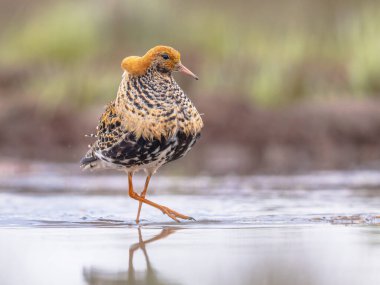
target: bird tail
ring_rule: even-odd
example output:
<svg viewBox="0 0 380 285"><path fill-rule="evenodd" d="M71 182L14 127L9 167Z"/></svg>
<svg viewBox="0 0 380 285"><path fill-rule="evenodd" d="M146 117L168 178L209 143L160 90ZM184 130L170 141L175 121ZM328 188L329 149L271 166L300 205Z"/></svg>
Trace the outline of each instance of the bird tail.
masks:
<svg viewBox="0 0 380 285"><path fill-rule="evenodd" d="M89 168L93 168L97 166L97 163L98 159L95 155L92 149L91 148L81 160L80 163L81 168L82 168L85 170Z"/></svg>

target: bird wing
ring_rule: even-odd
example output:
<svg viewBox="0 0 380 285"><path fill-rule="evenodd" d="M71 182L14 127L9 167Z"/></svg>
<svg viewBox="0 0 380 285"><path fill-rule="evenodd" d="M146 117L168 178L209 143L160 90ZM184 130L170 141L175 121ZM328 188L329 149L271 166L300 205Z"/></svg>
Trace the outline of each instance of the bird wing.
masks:
<svg viewBox="0 0 380 285"><path fill-rule="evenodd" d="M81 161L81 165L84 167L88 165L92 167L96 166L96 161L103 158L103 154L109 150L121 140L122 134L121 120L117 114L114 101L107 105L105 110L99 120L96 137L97 139L90 147L88 151Z"/></svg>
<svg viewBox="0 0 380 285"><path fill-rule="evenodd" d="M141 136L140 137L136 137L135 133L128 130L122 119L118 114L114 102L111 102L106 108L99 121L97 135L96 134L97 139L85 156L81 161L82 166L89 165L93 167L98 159L114 164L129 166L145 163L147 159L150 159L149 154L153 152L161 146L162 140L148 140Z"/></svg>

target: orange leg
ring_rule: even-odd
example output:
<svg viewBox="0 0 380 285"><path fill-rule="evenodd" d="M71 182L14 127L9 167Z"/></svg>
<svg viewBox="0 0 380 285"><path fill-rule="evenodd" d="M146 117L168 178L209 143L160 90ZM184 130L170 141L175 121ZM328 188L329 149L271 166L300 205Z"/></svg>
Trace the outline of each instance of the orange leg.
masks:
<svg viewBox="0 0 380 285"><path fill-rule="evenodd" d="M148 175L146 179L146 180L145 184L144 189L141 194L140 197L145 198L148 187L150 181L151 175ZM139 223L139 219L143 201L139 201L139 204L138 211L136 219L136 223Z"/></svg>
<svg viewBox="0 0 380 285"><path fill-rule="evenodd" d="M179 222L178 218L183 219L190 220L194 220L192 217L186 216L175 211L165 206L160 205L149 200L139 196L133 189L132 178L132 173L128 173L129 191L129 196L134 199L152 206L160 210L165 214L166 214L171 218L176 221Z"/></svg>

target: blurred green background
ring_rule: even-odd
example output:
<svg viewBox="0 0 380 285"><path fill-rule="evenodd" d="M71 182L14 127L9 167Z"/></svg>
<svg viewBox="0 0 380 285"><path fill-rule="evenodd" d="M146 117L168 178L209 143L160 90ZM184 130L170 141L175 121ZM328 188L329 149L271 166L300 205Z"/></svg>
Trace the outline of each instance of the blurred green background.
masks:
<svg viewBox="0 0 380 285"><path fill-rule="evenodd" d="M86 0L80 1L38 1L0 0L0 149L2 159L22 159L78 162L89 141L82 135L93 132L103 106L115 97L121 74L120 60L127 55L142 55L150 48L159 44L171 45L182 53L182 62L200 77L199 82L175 74L176 78L204 116L206 127L202 139L186 159L166 171L222 174L223 173L279 172L360 167L377 167L380 160L380 119L378 98L380 94L380 2L375 0L358 0L210 1L115 1Z"/></svg>

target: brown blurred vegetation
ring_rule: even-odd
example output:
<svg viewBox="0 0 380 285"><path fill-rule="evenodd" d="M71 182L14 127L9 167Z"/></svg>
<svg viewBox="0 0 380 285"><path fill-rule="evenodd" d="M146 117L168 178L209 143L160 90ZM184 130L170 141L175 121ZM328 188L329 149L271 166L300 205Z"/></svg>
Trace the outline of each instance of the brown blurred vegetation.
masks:
<svg viewBox="0 0 380 285"><path fill-rule="evenodd" d="M0 0L0 148L1 160L9 158L77 162L86 150L86 145L91 141L82 135L94 132L98 117L104 105L115 96L121 75L120 60L127 55L141 54L156 44L169 44L181 51L183 62L201 78L198 82L176 75L178 81L204 115L205 127L202 138L187 158L167 167L167 171L178 173L197 172L220 174L224 173L281 172L360 167L377 167L380 160L380 116L379 111L380 80L380 2L375 0L357 1L353 0L215 1L99 1L45 1Z"/></svg>

